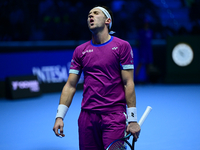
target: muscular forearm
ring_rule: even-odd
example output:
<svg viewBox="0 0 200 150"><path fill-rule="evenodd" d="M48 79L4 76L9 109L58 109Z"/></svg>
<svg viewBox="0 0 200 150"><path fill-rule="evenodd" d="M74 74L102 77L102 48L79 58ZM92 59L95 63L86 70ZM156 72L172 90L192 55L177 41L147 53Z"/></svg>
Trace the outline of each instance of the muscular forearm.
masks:
<svg viewBox="0 0 200 150"><path fill-rule="evenodd" d="M134 83L130 81L130 82L125 85L125 95L128 108L131 107L136 107L136 101L135 88Z"/></svg>
<svg viewBox="0 0 200 150"><path fill-rule="evenodd" d="M72 101L74 95L76 91L76 87L70 86L69 83L66 83L64 87L63 88L60 99L60 104L63 104L69 107Z"/></svg>
<svg viewBox="0 0 200 150"><path fill-rule="evenodd" d="M63 88L60 99L60 106L59 104L56 116L56 120L54 125L53 130L55 132L56 136L62 137L66 136L63 133L63 129L64 125L63 120L66 114L71 103L76 90L76 87L72 85L68 84L71 82L68 81ZM59 134L59 130L60 128L60 132ZM65 105L67 106L64 106Z"/></svg>
<svg viewBox="0 0 200 150"><path fill-rule="evenodd" d="M67 106L68 107L69 107L72 101L74 95L76 91L76 84L77 84L79 79L79 75L73 74L69 74L68 80L64 87L63 88L60 99L60 104L63 104Z"/></svg>
<svg viewBox="0 0 200 150"><path fill-rule="evenodd" d="M127 132L131 132L134 137L134 139L136 142L139 136L140 131L140 127L138 123L137 122L137 116L136 101L135 88L134 83L130 83L132 84L127 84L127 86L125 88L126 100L128 108L127 110L128 118L128 123L129 123L127 127Z"/></svg>

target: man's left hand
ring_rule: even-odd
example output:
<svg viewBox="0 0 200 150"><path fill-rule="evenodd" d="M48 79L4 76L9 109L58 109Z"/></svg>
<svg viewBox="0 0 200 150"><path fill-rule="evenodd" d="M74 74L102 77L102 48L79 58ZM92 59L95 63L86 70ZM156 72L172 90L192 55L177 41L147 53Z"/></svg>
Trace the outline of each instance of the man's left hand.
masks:
<svg viewBox="0 0 200 150"><path fill-rule="evenodd" d="M140 125L136 122L130 122L127 127L127 131L126 129L127 133L131 133L133 136L135 141L137 141L138 137L139 139L140 129L141 131Z"/></svg>

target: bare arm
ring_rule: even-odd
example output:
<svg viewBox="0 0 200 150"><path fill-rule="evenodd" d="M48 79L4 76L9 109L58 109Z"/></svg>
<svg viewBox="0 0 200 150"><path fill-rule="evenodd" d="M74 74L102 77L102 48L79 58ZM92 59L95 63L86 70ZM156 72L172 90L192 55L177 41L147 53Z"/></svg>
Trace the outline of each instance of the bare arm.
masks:
<svg viewBox="0 0 200 150"><path fill-rule="evenodd" d="M121 71L123 83L124 83L125 94L127 106L128 108L132 107L136 107L136 100L135 89L135 85L133 79L133 70L129 69L131 70L123 70ZM138 123L136 122L132 122L128 124L127 128L127 132L131 132L133 135L135 139L135 142L139 136L140 131L140 127Z"/></svg>
<svg viewBox="0 0 200 150"><path fill-rule="evenodd" d="M60 104L63 104L69 107L70 106L74 95L76 91L76 86L78 82L79 78L79 75L73 74L69 74L69 76L67 82L63 88L60 99Z"/></svg>
<svg viewBox="0 0 200 150"><path fill-rule="evenodd" d="M79 78L79 75L74 74L70 74L68 78L67 82L63 88L60 99L60 103L58 104L63 104L67 106L68 107L69 107L72 101L74 95L76 91L76 86L78 82ZM54 125L53 130L55 132L56 136L59 136L64 137L65 135L63 133L63 129L64 125L63 120L62 118L57 118ZM60 134L58 130L60 129Z"/></svg>
<svg viewBox="0 0 200 150"><path fill-rule="evenodd" d="M127 105L129 107L136 107L136 98L135 91L135 87L133 79L133 70L122 70L122 79L124 84L125 94Z"/></svg>

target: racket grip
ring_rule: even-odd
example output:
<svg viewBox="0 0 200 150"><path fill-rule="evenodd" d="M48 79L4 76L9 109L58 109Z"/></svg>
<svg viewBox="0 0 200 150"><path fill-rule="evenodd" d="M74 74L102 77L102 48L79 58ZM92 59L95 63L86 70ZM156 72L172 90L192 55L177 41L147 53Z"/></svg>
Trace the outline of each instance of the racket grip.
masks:
<svg viewBox="0 0 200 150"><path fill-rule="evenodd" d="M135 148L135 140L133 136L132 145L132 149L130 150L134 150Z"/></svg>
<svg viewBox="0 0 200 150"><path fill-rule="evenodd" d="M141 127L143 123L148 115L152 109L150 106L147 106L146 110L145 111L140 119L138 123Z"/></svg>

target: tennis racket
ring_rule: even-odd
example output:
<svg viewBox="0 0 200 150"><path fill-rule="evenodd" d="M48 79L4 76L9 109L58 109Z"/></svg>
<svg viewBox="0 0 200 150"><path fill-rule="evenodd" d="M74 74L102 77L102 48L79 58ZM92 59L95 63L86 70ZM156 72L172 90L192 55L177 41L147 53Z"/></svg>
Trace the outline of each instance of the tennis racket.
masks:
<svg viewBox="0 0 200 150"><path fill-rule="evenodd" d="M131 133L126 136L120 139L118 139L114 141L108 146L106 150L126 150L128 144L128 146L132 149L130 150L134 150L134 145L135 141L133 137L132 145L127 141L131 135ZM138 123L140 126L141 127L146 118L152 109L150 106L147 106L146 110L145 111L140 119Z"/></svg>

